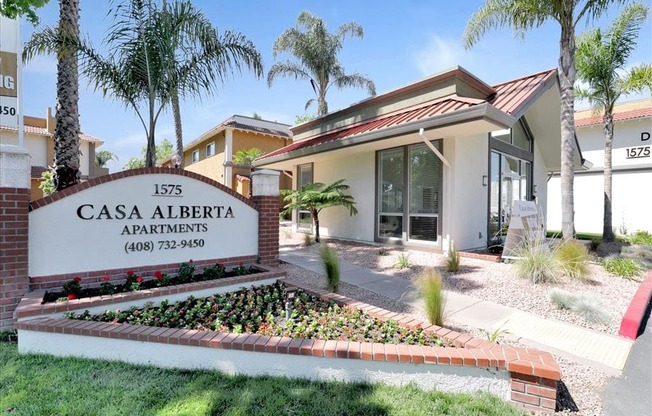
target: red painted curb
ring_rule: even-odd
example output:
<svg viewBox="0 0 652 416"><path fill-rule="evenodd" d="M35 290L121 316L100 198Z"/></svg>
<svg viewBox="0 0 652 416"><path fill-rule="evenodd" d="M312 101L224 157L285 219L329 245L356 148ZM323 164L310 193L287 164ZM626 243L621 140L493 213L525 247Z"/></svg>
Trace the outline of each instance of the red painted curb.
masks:
<svg viewBox="0 0 652 416"><path fill-rule="evenodd" d="M636 340L644 314L652 297L652 271L650 271L643 282L639 287L622 319L619 334L624 337Z"/></svg>

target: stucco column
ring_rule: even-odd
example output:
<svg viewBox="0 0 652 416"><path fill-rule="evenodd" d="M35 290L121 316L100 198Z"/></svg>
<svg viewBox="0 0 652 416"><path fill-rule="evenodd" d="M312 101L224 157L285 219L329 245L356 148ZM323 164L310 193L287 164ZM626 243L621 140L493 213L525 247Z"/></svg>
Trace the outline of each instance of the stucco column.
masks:
<svg viewBox="0 0 652 416"><path fill-rule="evenodd" d="M259 215L258 219L259 231L259 244L258 255L260 263L271 266L276 266L280 263L278 258L279 250L279 216L280 204L279 179L280 172L271 170L260 170L252 173L252 200L256 205Z"/></svg>
<svg viewBox="0 0 652 416"><path fill-rule="evenodd" d="M13 329L13 313L22 296L27 292L29 287L28 264L28 228L31 166L27 149L15 146L0 145L0 331Z"/></svg>
<svg viewBox="0 0 652 416"><path fill-rule="evenodd" d="M233 190L232 183L232 170L233 162L232 164L233 154L233 131L230 127L225 130L225 158L224 167L225 165L224 174L224 185Z"/></svg>

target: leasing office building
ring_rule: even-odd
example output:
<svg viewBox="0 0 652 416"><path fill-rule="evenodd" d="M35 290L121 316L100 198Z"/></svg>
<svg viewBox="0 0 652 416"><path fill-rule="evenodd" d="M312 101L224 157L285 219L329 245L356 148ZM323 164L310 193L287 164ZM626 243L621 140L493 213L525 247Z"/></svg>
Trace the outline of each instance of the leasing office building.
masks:
<svg viewBox="0 0 652 416"><path fill-rule="evenodd" d="M546 205L546 183L548 172L560 170L560 92L556 70L549 70L493 86L488 85L465 69L458 67L358 103L292 128L294 143L254 161L254 166L294 172L294 189L312 181L328 183L345 178L360 214L351 218L343 208L325 210L320 215L320 229L323 235L356 240L416 245L446 250L453 239L458 249L480 248L495 240L503 238L509 221L513 201L536 199L544 212ZM298 228L309 228L308 214L300 212L294 215Z"/></svg>

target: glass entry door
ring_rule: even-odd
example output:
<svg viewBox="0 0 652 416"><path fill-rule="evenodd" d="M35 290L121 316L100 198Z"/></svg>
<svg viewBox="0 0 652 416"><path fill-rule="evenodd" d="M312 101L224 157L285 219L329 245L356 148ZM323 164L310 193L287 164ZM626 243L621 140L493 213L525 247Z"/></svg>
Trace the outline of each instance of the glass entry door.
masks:
<svg viewBox="0 0 652 416"><path fill-rule="evenodd" d="M501 245L506 236L510 221L513 202L519 200L526 200L530 197L529 192L531 180L531 166L530 162L522 160L496 152L491 152L489 209L488 232L489 238L488 245Z"/></svg>

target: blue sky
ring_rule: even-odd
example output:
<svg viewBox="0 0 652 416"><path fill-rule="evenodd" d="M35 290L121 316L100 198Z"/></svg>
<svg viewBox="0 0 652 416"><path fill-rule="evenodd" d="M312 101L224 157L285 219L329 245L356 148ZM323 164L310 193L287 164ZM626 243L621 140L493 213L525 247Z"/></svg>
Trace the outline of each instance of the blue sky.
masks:
<svg viewBox="0 0 652 416"><path fill-rule="evenodd" d="M460 40L468 18L484 2L477 0L453 1L405 0L400 2L361 0L355 1L331 0L327 1L267 0L231 1L195 0L196 4L221 32L227 30L241 32L254 43L262 55L266 72L274 62L271 51L273 42L285 29L294 26L300 11L307 10L324 19L330 31L349 21L355 21L364 28L364 39L346 39L339 58L347 73L358 72L371 78L380 94L457 65L465 67L490 85L557 66L559 29L553 22L527 33L524 40L515 36L508 28L490 32L471 50L465 51ZM226 80L216 96L199 99L188 99L182 105L184 142L188 143L233 114L251 116L254 111L266 119L292 124L296 115L304 114L305 103L314 95L308 82L280 78L269 89L265 79L257 79L247 72ZM120 161L109 163L111 172L119 170L131 156L140 156L140 150L146 142L144 129L135 114L121 104L89 89L85 79L80 79L80 113L82 130L105 141L101 149L110 150L118 155ZM52 57L39 57L28 64L23 71L24 114L43 117L48 106L54 107L56 102L56 60ZM84 0L81 4L81 29L99 48L111 21L108 1ZM350 89L339 90L331 89L327 98L331 112L366 98L364 90ZM648 18L630 62L634 64L652 61L652 29ZM158 120L157 141L167 138L174 142L172 115L168 111ZM50 4L38 11L42 25L55 25L58 17L58 1L50 0ZM613 6L604 18L590 25L605 27L621 9ZM29 23L23 23L22 36L26 41L34 29ZM582 23L579 32L588 28ZM307 112L316 112L314 105Z"/></svg>

